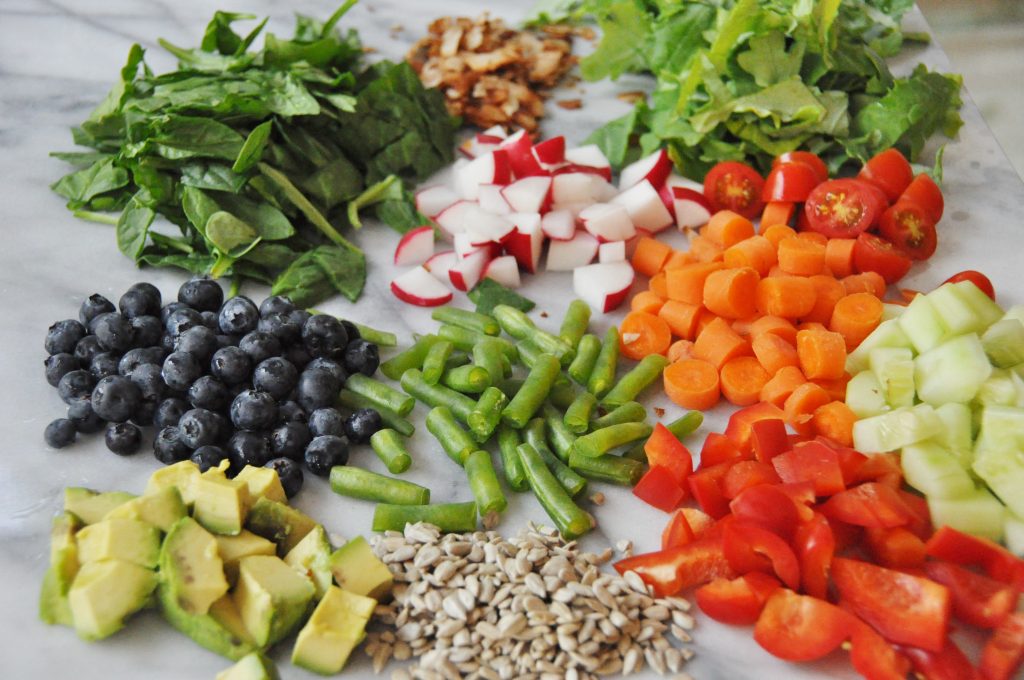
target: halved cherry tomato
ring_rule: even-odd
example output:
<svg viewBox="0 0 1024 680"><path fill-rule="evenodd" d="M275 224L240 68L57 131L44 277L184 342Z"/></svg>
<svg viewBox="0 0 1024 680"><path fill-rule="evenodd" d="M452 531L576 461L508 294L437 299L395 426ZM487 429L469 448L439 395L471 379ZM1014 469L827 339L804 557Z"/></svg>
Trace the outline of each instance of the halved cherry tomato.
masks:
<svg viewBox="0 0 1024 680"><path fill-rule="evenodd" d="M987 539L963 533L946 525L942 525L926 543L927 555L962 565L979 566L992 578L1015 587L1020 590L1024 590L1024 560L1017 557L1001 546Z"/></svg>
<svg viewBox="0 0 1024 680"><path fill-rule="evenodd" d="M757 460L766 463L770 462L774 457L790 449L790 447L784 421L780 419L762 419L751 424L753 449Z"/></svg>
<svg viewBox="0 0 1024 680"><path fill-rule="evenodd" d="M677 509L672 514L668 523L662 533L661 548L664 550L685 545L693 541L695 537L694 532L689 523L688 519L682 509Z"/></svg>
<svg viewBox="0 0 1024 680"><path fill-rule="evenodd" d="M928 579L881 567L866 562L836 557L832 562L831 576L843 601L847 603L858 616L891 641L932 651L941 651L946 640L951 604L948 588Z"/></svg>
<svg viewBox="0 0 1024 680"><path fill-rule="evenodd" d="M729 499L735 498L745 490L758 485L771 484L777 484L781 481L771 464L752 461L741 461L734 464L723 477L720 485L723 495Z"/></svg>
<svg viewBox="0 0 1024 680"><path fill-rule="evenodd" d="M850 636L853 626L853 616L826 601L811 596L801 595L786 589L779 589L770 597L755 626L754 638L763 648L775 656L789 661L807 661L820 658L832 652Z"/></svg>
<svg viewBox="0 0 1024 680"><path fill-rule="evenodd" d="M736 519L756 524L775 533L786 540L790 540L799 522L800 515L796 504L792 498L776 484L762 484L745 489L731 501L729 507Z"/></svg>
<svg viewBox="0 0 1024 680"><path fill-rule="evenodd" d="M895 202L911 183L914 177L912 169L905 156L893 147L877 154L868 161L858 174L858 178L878 186L883 191L890 202Z"/></svg>
<svg viewBox="0 0 1024 680"><path fill-rule="evenodd" d="M979 666L982 676L987 680L1009 680L1016 672L1024 660L1024 612L1018 612L1011 615L995 630L983 649Z"/></svg>
<svg viewBox="0 0 1024 680"><path fill-rule="evenodd" d="M810 152L797 150L783 153L778 156L773 160L772 167L792 163L802 163L811 167L815 172L819 182L823 182L829 178L828 168L822 159L815 154Z"/></svg>
<svg viewBox="0 0 1024 680"><path fill-rule="evenodd" d="M731 210L750 219L757 217L763 204L762 195L764 180L755 169L743 163L732 161L723 161L715 165L707 174L704 181L704 194L715 212L722 210Z"/></svg>
<svg viewBox="0 0 1024 680"><path fill-rule="evenodd" d="M873 225L887 206L884 196L871 185L855 179L839 179L824 181L816 187L807 198L804 209L808 227L813 231L820 233L829 238L853 238Z"/></svg>
<svg viewBox="0 0 1024 680"><path fill-rule="evenodd" d="M693 468L692 457L690 452L675 435L659 422L643 447L651 466L661 466L671 472L677 483L682 487Z"/></svg>
<svg viewBox="0 0 1024 680"><path fill-rule="evenodd" d="M774 202L804 202L811 192L822 180L815 169L803 162L792 162L784 164L774 165L765 181L762 198L765 203Z"/></svg>
<svg viewBox="0 0 1024 680"><path fill-rule="evenodd" d="M800 581L799 563L791 547L776 534L755 524L738 520L731 523L725 528L723 538L723 551L726 559L731 568L740 574L758 571L775 574L788 588L799 589Z"/></svg>
<svg viewBox="0 0 1024 680"><path fill-rule="evenodd" d="M811 519L798 526L793 536L792 543L799 562L803 589L807 594L823 599L827 596L829 574L836 547L835 536L827 519L819 513L814 513Z"/></svg>
<svg viewBox="0 0 1024 680"><path fill-rule="evenodd" d="M910 513L895 489L874 482L862 484L837 494L821 505L820 509L825 516L858 526L887 528L897 526L904 526L909 523Z"/></svg>
<svg viewBox="0 0 1024 680"><path fill-rule="evenodd" d="M682 591L710 581L718 577L731 578L737 576L725 558L722 537L703 537L681 547L628 557L614 564L614 568L622 575L627 571L635 571L647 584L652 586L656 595L660 597L673 596Z"/></svg>
<svg viewBox="0 0 1024 680"><path fill-rule="evenodd" d="M900 280L910 269L913 262L888 241L868 233L861 233L857 238L853 252L854 265L859 272L873 271L881 275L887 284L892 284Z"/></svg>
<svg viewBox="0 0 1024 680"><path fill-rule="evenodd" d="M973 270L964 270L949 277L944 283L957 283L963 281L971 281L981 290L993 300L995 300L995 293L993 285L990 279L980 272Z"/></svg>
<svg viewBox="0 0 1024 680"><path fill-rule="evenodd" d="M689 490L700 509L717 520L728 514L728 500L723 494L721 482L732 465L732 461L707 467L702 465L700 469L688 477L687 482Z"/></svg>
<svg viewBox="0 0 1024 680"><path fill-rule="evenodd" d="M901 195L899 200L906 200L916 203L925 209L936 224L941 220L944 210L944 200L941 190L931 178L925 173L919 173Z"/></svg>
<svg viewBox="0 0 1024 680"><path fill-rule="evenodd" d="M963 621L982 628L994 628L1000 625L1010 613L1016 610L1020 594L1015 588L952 563L943 561L930 561L924 565L925 571L931 579L948 587L950 591L954 615Z"/></svg>
<svg viewBox="0 0 1024 680"><path fill-rule="evenodd" d="M698 607L711 618L720 622L735 625L750 625L755 623L763 610L766 603L773 593L781 587L779 581L770 575L758 572L752 572L734 579L716 579L698 588L695 592L695 597Z"/></svg>
<svg viewBox="0 0 1024 680"><path fill-rule="evenodd" d="M979 680L980 676L967 657L952 639L947 639L942 650L937 652L908 646L900 646L901 650L910 660L916 673L928 680Z"/></svg>
<svg viewBox="0 0 1024 680"><path fill-rule="evenodd" d="M879 233L910 258L916 260L926 260L936 251L937 237L935 224L925 208L916 203L900 200L890 207L882 214L879 224Z"/></svg>
<svg viewBox="0 0 1024 680"><path fill-rule="evenodd" d="M811 482L817 496L830 496L846 489L837 451L817 441L813 441L797 445L789 451L774 458L772 463L781 480L788 483Z"/></svg>
<svg viewBox="0 0 1024 680"><path fill-rule="evenodd" d="M852 665L861 675L869 680L905 680L911 668L910 660L869 626L858 619L853 629L850 652Z"/></svg>
<svg viewBox="0 0 1024 680"><path fill-rule="evenodd" d="M902 527L881 528L869 527L865 528L865 535L870 553L879 564L890 568L909 569L919 568L924 564L926 555L924 541L907 528Z"/></svg>
<svg viewBox="0 0 1024 680"><path fill-rule="evenodd" d="M687 490L685 485L681 486L676 480L675 475L672 471L659 465L653 465L641 478L633 488L633 494L650 505L666 512L671 512L685 499Z"/></svg>
<svg viewBox="0 0 1024 680"><path fill-rule="evenodd" d="M714 432L707 434L700 455L700 466L704 468L727 462L744 459L744 454L734 442L723 434Z"/></svg>

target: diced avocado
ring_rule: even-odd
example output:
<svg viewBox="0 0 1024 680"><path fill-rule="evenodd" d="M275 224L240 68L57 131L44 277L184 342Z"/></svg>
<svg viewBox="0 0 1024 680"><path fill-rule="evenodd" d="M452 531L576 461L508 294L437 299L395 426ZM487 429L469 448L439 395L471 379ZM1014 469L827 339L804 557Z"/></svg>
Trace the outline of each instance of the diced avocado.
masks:
<svg viewBox="0 0 1024 680"><path fill-rule="evenodd" d="M101 521L112 509L135 498L135 495L124 492L110 492L102 493L79 487L67 487L64 493L64 511L73 513L85 524L91 524Z"/></svg>
<svg viewBox="0 0 1024 680"><path fill-rule="evenodd" d="M232 596L248 631L259 646L269 646L290 634L306 615L315 590L311 582L277 557L257 555L241 558L239 565L239 579Z"/></svg>
<svg viewBox="0 0 1024 680"><path fill-rule="evenodd" d="M116 518L101 521L85 527L78 532L76 538L78 546L79 560L83 563L108 559L121 559L149 569L157 567L160 551L160 530L141 520Z"/></svg>
<svg viewBox="0 0 1024 680"><path fill-rule="evenodd" d="M67 595L67 589L62 585L58 567L50 566L44 575L39 598L39 618L45 623L52 625L56 624L70 626L74 625L73 619Z"/></svg>
<svg viewBox="0 0 1024 680"><path fill-rule="evenodd" d="M251 503L248 484L242 480L221 478L216 475L208 476L204 474L194 483L195 497L193 512L193 517L208 530L218 534L236 535L241 531Z"/></svg>
<svg viewBox="0 0 1024 680"><path fill-rule="evenodd" d="M310 579L316 588L315 599L320 600L326 591L332 584L331 555L331 547L325 531L322 526L318 525L310 532L284 557L284 561L303 575Z"/></svg>
<svg viewBox="0 0 1024 680"><path fill-rule="evenodd" d="M194 501L193 482L200 477L199 467L189 459L159 469L150 476L144 494L151 495L167 487L177 487L183 501L187 505L191 505Z"/></svg>
<svg viewBox="0 0 1024 680"><path fill-rule="evenodd" d="M145 494L113 509L106 515L105 519L123 518L139 520L156 527L166 533L178 520L187 515L187 508L177 487L168 486L149 494Z"/></svg>
<svg viewBox="0 0 1024 680"><path fill-rule="evenodd" d="M247 530L243 529L238 535L234 536L219 535L215 537L217 541L219 553L224 565L225 574L229 583L233 585L237 581L238 569L238 562L241 558L251 555L276 555L276 546L272 542Z"/></svg>
<svg viewBox="0 0 1024 680"><path fill-rule="evenodd" d="M160 568L162 577L169 587L170 595L187 614L204 614L208 612L210 605L224 595L228 589L216 539L192 518L186 516L173 526L164 541L160 556Z"/></svg>
<svg viewBox="0 0 1024 680"><path fill-rule="evenodd" d="M224 596L210 607L209 614L191 614L182 609L168 584L163 581L157 591L161 611L166 620L175 628L207 649L232 660L237 660L257 649L241 622L230 596ZM236 626L232 628L232 620Z"/></svg>
<svg viewBox="0 0 1024 680"><path fill-rule="evenodd" d="M217 674L216 680L279 680L279 675L273 662L257 651L244 657L231 667Z"/></svg>
<svg viewBox="0 0 1024 680"><path fill-rule="evenodd" d="M87 641L105 638L120 629L128 616L146 605L159 579L153 571L122 560L111 559L97 562L90 562L82 565L68 593L68 598L74 626L79 636Z"/></svg>
<svg viewBox="0 0 1024 680"><path fill-rule="evenodd" d="M278 544L278 555L285 555L319 524L303 513L289 506L263 497L258 499L252 507L246 522L246 527L251 531Z"/></svg>
<svg viewBox="0 0 1024 680"><path fill-rule="evenodd" d="M73 514L65 512L54 518L51 530L50 565L44 577L39 598L39 613L41 620L49 624L73 625L67 594L79 569L78 548L75 537L77 531L81 526L80 520Z"/></svg>
<svg viewBox="0 0 1024 680"><path fill-rule="evenodd" d="M248 484L250 495L253 500L262 497L282 503L287 503L287 498L277 472L272 468L247 466L234 478L238 481L243 481Z"/></svg>
<svg viewBox="0 0 1024 680"><path fill-rule="evenodd" d="M365 638L365 628L376 606L376 600L349 592L335 586L331 586L299 633L292 654L292 662L296 665L323 675L334 675L342 670L352 650Z"/></svg>
<svg viewBox="0 0 1024 680"><path fill-rule="evenodd" d="M390 591L393 581L393 575L386 565L377 558L369 544L362 536L358 536L347 543L331 555L331 567L335 581L341 588L354 594L367 596L379 600Z"/></svg>

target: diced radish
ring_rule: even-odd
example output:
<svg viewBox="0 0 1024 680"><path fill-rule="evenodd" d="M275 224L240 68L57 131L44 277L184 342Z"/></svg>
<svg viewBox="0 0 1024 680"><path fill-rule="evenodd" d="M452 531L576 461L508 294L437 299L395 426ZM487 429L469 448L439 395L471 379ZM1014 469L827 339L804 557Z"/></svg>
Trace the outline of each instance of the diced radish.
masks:
<svg viewBox="0 0 1024 680"><path fill-rule="evenodd" d="M532 176L520 179L504 187L501 192L504 199L514 212L533 213L545 212L550 206L551 200L552 177L543 176Z"/></svg>
<svg viewBox="0 0 1024 680"><path fill-rule="evenodd" d="M625 241L614 241L600 244L598 251L598 259L600 263L608 263L626 261L626 254Z"/></svg>
<svg viewBox="0 0 1024 680"><path fill-rule="evenodd" d="M490 253L488 249L480 249L467 255L449 270L449 276L452 284L460 291L470 291L479 281L485 267L490 260Z"/></svg>
<svg viewBox="0 0 1024 680"><path fill-rule="evenodd" d="M565 140L564 136L556 136L540 142L533 147L534 154L538 161L543 165L556 165L565 161Z"/></svg>
<svg viewBox="0 0 1024 680"><path fill-rule="evenodd" d="M484 214L477 203L471 201L459 200L436 215L434 219L443 230L450 236L465 232L468 224L479 214Z"/></svg>
<svg viewBox="0 0 1024 680"><path fill-rule="evenodd" d="M422 214L432 219L436 218L442 211L459 201L458 195L450 188L446 186L433 186L418 191L415 196L415 201L416 209Z"/></svg>
<svg viewBox="0 0 1024 680"><path fill-rule="evenodd" d="M666 228L672 224L673 218L662 202L658 192L650 182L645 179L625 190L612 200L612 204L622 205L628 213L631 220L635 226L644 228L656 233Z"/></svg>
<svg viewBox="0 0 1024 680"><path fill-rule="evenodd" d="M514 224L510 219L512 215L506 216L492 215L481 211L479 216L467 225L467 232L472 238L473 245L479 246L494 242L499 242L514 229Z"/></svg>
<svg viewBox="0 0 1024 680"><path fill-rule="evenodd" d="M480 184L508 184L511 180L511 169L508 153L501 148L477 157L454 172L455 182L458 194L465 199L474 200L478 198Z"/></svg>
<svg viewBox="0 0 1024 680"><path fill-rule="evenodd" d="M684 187L698 192L703 193L703 184L673 172L670 173L665 182L665 186L669 187L670 189L676 187Z"/></svg>
<svg viewBox="0 0 1024 680"><path fill-rule="evenodd" d="M472 236L468 232L464 232L455 235L453 240L454 252L459 260L463 259L469 254L479 249L479 247L473 244Z"/></svg>
<svg viewBox="0 0 1024 680"><path fill-rule="evenodd" d="M566 211L571 215L574 221L578 221L579 215L583 210L593 205L593 201L587 201L585 202L579 202L555 204L552 205L552 211Z"/></svg>
<svg viewBox="0 0 1024 680"><path fill-rule="evenodd" d="M555 174L552 181L552 199L555 205L562 205L576 203L590 203L607 201L616 194L615 188L599 175L592 173L576 172L574 173Z"/></svg>
<svg viewBox="0 0 1024 680"><path fill-rule="evenodd" d="M533 146L529 136L523 128L509 137L501 144L500 149L505 150L508 155L512 170L517 178L546 174L542 167L533 154Z"/></svg>
<svg viewBox="0 0 1024 680"><path fill-rule="evenodd" d="M495 184L485 184L480 186L479 191L479 202L481 209L488 213L495 215L506 215L512 212L512 209L502 195L503 186Z"/></svg>
<svg viewBox="0 0 1024 680"><path fill-rule="evenodd" d="M697 191L687 187L675 186L672 189L675 207L675 217L677 226L680 230L700 227L707 223L711 216L711 209L702 191Z"/></svg>
<svg viewBox="0 0 1024 680"><path fill-rule="evenodd" d="M603 153L597 145L592 144L566 150L564 155L567 162L577 166L583 166L599 170L606 180L611 181L611 167L609 162Z"/></svg>
<svg viewBox="0 0 1024 680"><path fill-rule="evenodd" d="M479 133L467 139L459 146L459 150L467 159L473 159L492 151L496 150L504 138Z"/></svg>
<svg viewBox="0 0 1024 680"><path fill-rule="evenodd" d="M616 262L593 264L576 268L573 274L573 286L575 294L597 310L606 313L615 309L625 300L629 293L634 279L634 270L628 262Z"/></svg>
<svg viewBox="0 0 1024 680"><path fill-rule="evenodd" d="M502 242L507 252L515 257L520 267L531 273L536 273L541 255L544 239L544 235L541 228L540 216L536 214L521 214L511 216L516 227Z"/></svg>
<svg viewBox="0 0 1024 680"><path fill-rule="evenodd" d="M391 282L391 288L394 295L401 300L410 304L427 307L443 305L452 300L453 294L449 289L422 266L418 266L402 274Z"/></svg>
<svg viewBox="0 0 1024 680"><path fill-rule="evenodd" d="M562 209L549 212L543 215L541 224L544 234L549 238L555 240L568 240L573 238L576 230L575 219L571 211Z"/></svg>
<svg viewBox="0 0 1024 680"><path fill-rule="evenodd" d="M635 235L635 227L625 207L612 203L596 203L580 211L579 218L585 230L603 242L627 240Z"/></svg>
<svg viewBox="0 0 1024 680"><path fill-rule="evenodd" d="M667 183L658 188L658 194L660 199L673 220L675 219L675 211L674 198L671 187Z"/></svg>
<svg viewBox="0 0 1024 680"><path fill-rule="evenodd" d="M518 264L514 256L510 255L505 255L492 259L486 266L483 273L484 278L490 278L509 288L518 288L521 284L519 269Z"/></svg>
<svg viewBox="0 0 1024 680"><path fill-rule="evenodd" d="M460 259L454 250L448 250L437 253L428 259L422 266L437 279L445 283L450 282L449 271Z"/></svg>
<svg viewBox="0 0 1024 680"><path fill-rule="evenodd" d="M507 138L507 133L505 129L500 125L495 125L479 133L482 135L498 138L499 140L503 140Z"/></svg>
<svg viewBox="0 0 1024 680"><path fill-rule="evenodd" d="M411 230L405 234L399 242L394 253L393 263L398 266L421 265L430 258L433 252L434 242L434 229L430 226L423 226Z"/></svg>
<svg viewBox="0 0 1024 680"><path fill-rule="evenodd" d="M619 190L624 190L646 179L656 188L661 186L666 180L672 169L672 163L667 153L663 148L627 166L620 172Z"/></svg>
<svg viewBox="0 0 1024 680"><path fill-rule="evenodd" d="M598 241L588 233L580 231L576 233L572 239L565 241L552 241L549 246L546 269L550 271L569 271L588 264L592 262L598 251Z"/></svg>

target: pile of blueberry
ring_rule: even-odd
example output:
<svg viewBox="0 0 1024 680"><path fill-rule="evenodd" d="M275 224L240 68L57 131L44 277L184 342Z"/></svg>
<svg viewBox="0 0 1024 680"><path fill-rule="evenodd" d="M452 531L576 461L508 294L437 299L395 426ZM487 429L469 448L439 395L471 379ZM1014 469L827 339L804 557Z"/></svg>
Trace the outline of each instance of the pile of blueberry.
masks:
<svg viewBox="0 0 1024 680"><path fill-rule="evenodd" d="M159 289L146 282L134 284L115 305L98 293L81 304L78 320L57 321L46 335L45 377L68 406L67 417L52 421L45 430L45 442L56 449L72 444L78 433L95 433L106 428L105 445L117 455L132 455L142 448L142 427L156 426L153 453L165 465L190 458L204 470L228 458L232 475L247 465L275 467L289 497L298 492L303 482L302 462L314 475L327 476L332 466L347 463L350 443L364 443L382 426L379 412L365 408L344 414L334 407L346 377L355 372L373 376L379 364L378 346L362 339L355 325L328 315L313 315L280 296L267 298L258 306L243 295L226 300L218 282L196 277L180 286L177 301L163 305Z"/></svg>

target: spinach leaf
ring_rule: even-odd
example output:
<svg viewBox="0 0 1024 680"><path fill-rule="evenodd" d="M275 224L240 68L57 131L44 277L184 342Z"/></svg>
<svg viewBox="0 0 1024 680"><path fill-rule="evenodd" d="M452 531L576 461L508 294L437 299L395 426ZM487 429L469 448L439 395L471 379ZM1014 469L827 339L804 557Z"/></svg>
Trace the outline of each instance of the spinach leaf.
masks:
<svg viewBox="0 0 1024 680"><path fill-rule="evenodd" d="M244 142L244 138L229 126L209 118L179 115L174 115L158 123L152 140L159 155L172 160L195 157L213 157L233 161L237 156Z"/></svg>
<svg viewBox="0 0 1024 680"><path fill-rule="evenodd" d="M336 246L321 246L312 251L314 261L320 267L335 290L354 302L360 296L366 280L366 267L364 255L360 252L356 252Z"/></svg>
<svg viewBox="0 0 1024 680"><path fill-rule="evenodd" d="M293 262L274 282L271 289L271 295L283 295L288 297L298 306L303 307L310 306L316 302L327 297L335 291L334 287L325 272L317 262L313 251L308 251Z"/></svg>
<svg viewBox="0 0 1024 680"><path fill-rule="evenodd" d="M230 170L236 173L243 173L253 167L261 159L271 132L273 121L269 120L255 127L247 137Z"/></svg>
<svg viewBox="0 0 1024 680"><path fill-rule="evenodd" d="M217 211L212 214L206 224L206 234L211 243L222 253L234 257L240 257L257 245L261 239L260 235L252 226L235 216L225 211Z"/></svg>
<svg viewBox="0 0 1024 680"><path fill-rule="evenodd" d="M534 302L503 286L492 279L487 278L482 280L476 287L468 293L468 297L476 304L476 311L485 314L490 314L496 305L503 304L512 306L525 312L531 311L535 306Z"/></svg>
<svg viewBox="0 0 1024 680"><path fill-rule="evenodd" d="M239 174L223 163L203 161L190 161L180 166L180 182L184 186L236 194L242 191L249 180L249 176L245 174Z"/></svg>
<svg viewBox="0 0 1024 680"><path fill-rule="evenodd" d="M266 240L281 240L289 238L295 234L295 230L289 219L277 208L267 203L257 202L240 195L223 194L214 199L226 210L249 224Z"/></svg>
<svg viewBox="0 0 1024 680"><path fill-rule="evenodd" d="M96 196L126 186L129 181L128 172L123 168L114 165L114 159L106 155L85 168L66 175L51 186L56 193L68 199L70 207L81 207Z"/></svg>
<svg viewBox="0 0 1024 680"><path fill-rule="evenodd" d="M148 192L140 190L130 201L122 213L116 226L116 238L118 247L122 253L134 260L138 260L144 248L150 227L155 218L155 211L148 205L149 201Z"/></svg>
<svg viewBox="0 0 1024 680"><path fill-rule="evenodd" d="M386 200L396 200L402 197L402 187L395 175L391 175L369 187L361 194L353 199L348 203L347 216L350 224L357 229L362 227L358 214L359 210L367 206Z"/></svg>

